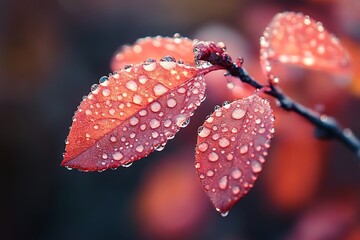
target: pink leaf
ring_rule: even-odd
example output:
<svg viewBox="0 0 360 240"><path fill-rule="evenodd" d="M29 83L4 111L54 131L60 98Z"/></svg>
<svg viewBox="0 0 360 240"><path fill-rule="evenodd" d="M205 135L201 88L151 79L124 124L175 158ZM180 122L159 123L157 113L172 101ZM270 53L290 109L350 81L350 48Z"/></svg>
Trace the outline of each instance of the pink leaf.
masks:
<svg viewBox="0 0 360 240"><path fill-rule="evenodd" d="M196 151L196 161L195 166L203 186L215 207L219 211L223 214L228 212L231 207L252 188L265 160L264 158L267 154L267 150L270 146L270 140L274 131L273 124L274 119L271 108L267 100L263 99L256 94L246 98L232 102L214 111L199 129Z"/></svg>
<svg viewBox="0 0 360 240"><path fill-rule="evenodd" d="M71 168L77 168L84 171L99 171L124 165L146 156L152 151L162 149L167 140L172 138L182 125L186 125L187 120L200 103L204 96L205 84L203 77L198 75L195 68L176 63L173 59L167 57L160 62L150 59L143 63L121 71L109 77L101 77L99 86L93 86L90 94L83 100L74 116L72 126L67 141L66 149L62 165Z"/></svg>
<svg viewBox="0 0 360 240"><path fill-rule="evenodd" d="M117 71L122 68L126 65L139 63L149 58L153 58L159 60L166 55L170 55L176 59L181 60L185 63L195 66L193 50L193 45L194 41L188 38L184 37L174 36L174 38L157 36L158 37L149 37L138 39L133 45L129 46L124 46L119 49L115 54L111 62L111 68L113 71Z"/></svg>
<svg viewBox="0 0 360 240"><path fill-rule="evenodd" d="M261 51L260 57L263 70L265 74L271 76L272 72L271 66L271 62L275 60L284 63L297 65L301 67L337 73L347 70L350 64L348 54L337 38L330 33L323 27L322 23L318 22L311 18L300 13L288 12L284 12L276 15L266 29L263 35L260 39Z"/></svg>

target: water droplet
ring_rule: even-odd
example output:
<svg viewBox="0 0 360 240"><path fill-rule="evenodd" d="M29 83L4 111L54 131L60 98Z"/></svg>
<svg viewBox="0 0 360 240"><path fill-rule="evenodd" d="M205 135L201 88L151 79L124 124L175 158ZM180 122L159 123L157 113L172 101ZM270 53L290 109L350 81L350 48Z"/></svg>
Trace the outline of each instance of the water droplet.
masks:
<svg viewBox="0 0 360 240"><path fill-rule="evenodd" d="M112 158L117 161L121 160L123 158L123 154L122 154L119 152L115 152L112 154Z"/></svg>
<svg viewBox="0 0 360 240"><path fill-rule="evenodd" d="M242 172L237 168L236 168L232 171L231 175L233 179L240 179L241 175L242 177Z"/></svg>
<svg viewBox="0 0 360 240"><path fill-rule="evenodd" d="M160 96L168 91L168 90L163 84L160 83L156 84L153 88L153 89L155 96Z"/></svg>
<svg viewBox="0 0 360 240"><path fill-rule="evenodd" d="M139 115L143 117L147 115L147 111L144 109L139 111Z"/></svg>
<svg viewBox="0 0 360 240"><path fill-rule="evenodd" d="M252 170L254 173L258 173L261 172L262 168L262 167L261 163L255 160L254 159L251 163Z"/></svg>
<svg viewBox="0 0 360 240"><path fill-rule="evenodd" d="M195 165L195 168L198 169L202 166L201 165L198 161Z"/></svg>
<svg viewBox="0 0 360 240"><path fill-rule="evenodd" d="M133 126L137 125L139 123L139 119L136 117L131 117L129 121L130 125Z"/></svg>
<svg viewBox="0 0 360 240"><path fill-rule="evenodd" d="M167 101L167 106L171 108L175 107L177 103L175 99L173 98L169 98Z"/></svg>
<svg viewBox="0 0 360 240"><path fill-rule="evenodd" d="M147 76L143 75L141 75L138 79L141 84L146 84L146 83L148 80Z"/></svg>
<svg viewBox="0 0 360 240"><path fill-rule="evenodd" d="M108 157L109 156L105 153L103 153L102 156L103 159L107 159Z"/></svg>
<svg viewBox="0 0 360 240"><path fill-rule="evenodd" d="M220 189L225 190L227 187L228 181L227 176L224 176L219 180L218 185Z"/></svg>
<svg viewBox="0 0 360 240"><path fill-rule="evenodd" d="M98 88L98 84L94 84L90 87L92 88L90 89L93 94L97 94L99 90Z"/></svg>
<svg viewBox="0 0 360 240"><path fill-rule="evenodd" d="M117 140L116 136L111 136L110 139L111 142L116 142Z"/></svg>
<svg viewBox="0 0 360 240"><path fill-rule="evenodd" d="M148 71L152 71L155 70L156 66L156 60L151 58L147 59L145 62L144 60L143 66L144 70Z"/></svg>
<svg viewBox="0 0 360 240"><path fill-rule="evenodd" d="M154 149L157 151L161 151L165 148L166 144L166 142L164 142L164 143L157 146L156 145Z"/></svg>
<svg viewBox="0 0 360 240"><path fill-rule="evenodd" d="M155 113L160 111L161 110L161 106L159 102L154 102L150 105L150 109Z"/></svg>
<svg viewBox="0 0 360 240"><path fill-rule="evenodd" d="M219 155L215 152L210 152L212 153L209 153L208 157L209 161L214 162L215 162L219 159Z"/></svg>
<svg viewBox="0 0 360 240"><path fill-rule="evenodd" d="M103 84L106 85L108 85L104 82L108 81L108 77L107 76L103 76L99 79L99 83L103 85Z"/></svg>
<svg viewBox="0 0 360 240"><path fill-rule="evenodd" d="M232 186L232 192L235 196L236 195L240 193L240 188L238 186L234 186L233 188Z"/></svg>
<svg viewBox="0 0 360 240"><path fill-rule="evenodd" d="M126 88L130 90L135 92L136 90L137 92L138 87L137 83L135 81L131 80L130 79L127 83L126 81Z"/></svg>
<svg viewBox="0 0 360 240"><path fill-rule="evenodd" d="M133 97L133 101L135 104L139 104L139 106L142 102L142 97L140 95L136 94L135 93Z"/></svg>
<svg viewBox="0 0 360 240"><path fill-rule="evenodd" d="M175 67L176 66L176 62L175 58L174 58L171 56L166 56L162 58L159 63L160 63L161 66L165 69L169 70Z"/></svg>
<svg viewBox="0 0 360 240"><path fill-rule="evenodd" d="M212 135L212 139L215 140L216 140L220 138L220 135L216 133Z"/></svg>
<svg viewBox="0 0 360 240"><path fill-rule="evenodd" d="M210 170L208 170L206 175L209 177L215 176L214 175L214 171Z"/></svg>
<svg viewBox="0 0 360 240"><path fill-rule="evenodd" d="M222 137L224 138L219 139L219 143L220 147L223 147L224 148L230 145L230 141L226 138Z"/></svg>
<svg viewBox="0 0 360 240"><path fill-rule="evenodd" d="M126 163L121 166L125 168L126 168L130 167L133 163L134 162L128 162L130 163Z"/></svg>
<svg viewBox="0 0 360 240"><path fill-rule="evenodd" d="M187 118L186 120L181 123L180 127L184 128L188 126L190 122L190 118Z"/></svg>
<svg viewBox="0 0 360 240"><path fill-rule="evenodd" d="M152 129L158 128L160 125L160 121L154 118L155 119L151 119L149 125Z"/></svg>
<svg viewBox="0 0 360 240"><path fill-rule="evenodd" d="M209 136L211 132L210 129L206 128L207 127L202 127L199 133L198 132L199 137L205 138L205 137Z"/></svg>
<svg viewBox="0 0 360 240"><path fill-rule="evenodd" d="M233 155L230 153L228 153L226 157L228 161L231 161L233 159Z"/></svg>
<svg viewBox="0 0 360 240"><path fill-rule="evenodd" d="M198 145L198 150L202 152L205 152L208 148L208 144L204 142Z"/></svg>
<svg viewBox="0 0 360 240"><path fill-rule="evenodd" d="M140 153L143 152L144 148L144 146L142 145L138 145L135 150Z"/></svg>
<svg viewBox="0 0 360 240"><path fill-rule="evenodd" d="M256 124L260 124L261 123L261 119L259 118L255 120L255 122Z"/></svg>
<svg viewBox="0 0 360 240"><path fill-rule="evenodd" d="M247 153L248 151L248 145L245 144L241 146L240 149L240 153L243 154Z"/></svg>
<svg viewBox="0 0 360 240"><path fill-rule="evenodd" d="M232 118L237 119L237 120L243 118L245 115L245 111L239 108L236 108L232 113Z"/></svg>
<svg viewBox="0 0 360 240"><path fill-rule="evenodd" d="M103 96L107 97L108 96L110 95L110 90L107 88L103 89L102 92Z"/></svg>

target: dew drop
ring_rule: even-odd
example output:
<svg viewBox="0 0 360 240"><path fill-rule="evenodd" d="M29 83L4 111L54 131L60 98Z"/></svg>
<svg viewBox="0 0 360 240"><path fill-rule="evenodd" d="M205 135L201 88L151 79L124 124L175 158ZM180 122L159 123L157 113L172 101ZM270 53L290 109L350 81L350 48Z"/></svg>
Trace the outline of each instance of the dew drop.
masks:
<svg viewBox="0 0 360 240"><path fill-rule="evenodd" d="M131 117L129 121L130 125L133 126L137 125L139 123L139 119L136 117Z"/></svg>
<svg viewBox="0 0 360 240"><path fill-rule="evenodd" d="M232 171L231 175L233 179L240 179L241 175L242 177L242 172L237 168L236 168Z"/></svg>
<svg viewBox="0 0 360 240"><path fill-rule="evenodd" d="M123 155L119 152L115 152L112 154L112 158L117 161L121 160L123 157Z"/></svg>
<svg viewBox="0 0 360 240"><path fill-rule="evenodd" d="M198 169L202 166L201 165L198 161L195 165L195 168Z"/></svg>
<svg viewBox="0 0 360 240"><path fill-rule="evenodd" d="M181 123L180 127L184 128L188 126L190 122L190 118L187 118L186 120Z"/></svg>
<svg viewBox="0 0 360 240"><path fill-rule="evenodd" d="M135 92L136 90L137 92L138 87L137 83L135 81L131 80L130 80L126 82L126 88L130 90Z"/></svg>
<svg viewBox="0 0 360 240"><path fill-rule="evenodd" d="M219 143L220 147L223 147L224 148L230 145L230 141L226 138L224 137L219 139Z"/></svg>
<svg viewBox="0 0 360 240"><path fill-rule="evenodd" d="M218 185L220 189L225 190L227 187L228 181L227 176L224 176L219 180Z"/></svg>
<svg viewBox="0 0 360 240"><path fill-rule="evenodd" d="M107 76L103 76L99 79L99 83L103 85L103 84L105 85L103 86L108 85L103 83L105 83L108 79L108 77Z"/></svg>
<svg viewBox="0 0 360 240"><path fill-rule="evenodd" d="M130 163L126 163L121 166L125 168L126 168L130 167L133 163L134 162L128 162Z"/></svg>
<svg viewBox="0 0 360 240"><path fill-rule="evenodd" d="M159 60L161 61L159 62L161 66L165 69L169 70L175 67L176 66L176 62L175 58L174 58L171 56L166 56Z"/></svg>
<svg viewBox="0 0 360 240"><path fill-rule="evenodd" d="M213 152L211 152L208 156L209 161L214 162L215 162L219 159L219 155L217 153Z"/></svg>
<svg viewBox="0 0 360 240"><path fill-rule="evenodd" d="M156 60L151 58L147 59L143 64L143 67L145 71L151 71L155 70L156 66Z"/></svg>
<svg viewBox="0 0 360 240"><path fill-rule="evenodd" d="M157 146L156 145L154 149L157 151L161 151L165 148L166 144L166 142L164 143Z"/></svg>
<svg viewBox="0 0 360 240"><path fill-rule="evenodd" d="M214 175L214 171L210 170L208 170L206 175L209 177L215 176Z"/></svg>
<svg viewBox="0 0 360 240"><path fill-rule="evenodd" d="M155 85L153 89L155 96L160 96L168 91L168 90L163 84L159 83Z"/></svg>
<svg viewBox="0 0 360 240"><path fill-rule="evenodd" d="M109 156L105 153L103 153L102 156L103 159L107 159L108 157Z"/></svg>
<svg viewBox="0 0 360 240"><path fill-rule="evenodd" d="M117 140L116 136L111 136L110 139L111 142L116 142Z"/></svg>
<svg viewBox="0 0 360 240"><path fill-rule="evenodd" d="M251 163L252 170L254 173L258 173L261 172L262 168L262 166L260 162L253 160Z"/></svg>
<svg viewBox="0 0 360 240"><path fill-rule="evenodd" d="M246 154L248 151L248 145L245 144L241 146L240 149L240 153L242 154Z"/></svg>
<svg viewBox="0 0 360 240"><path fill-rule="evenodd" d="M232 186L232 192L235 196L236 195L240 193L240 188L238 186L234 186L233 188Z"/></svg>
<svg viewBox="0 0 360 240"><path fill-rule="evenodd" d="M140 153L143 152L144 148L143 145L138 145L135 150Z"/></svg>
<svg viewBox="0 0 360 240"><path fill-rule="evenodd" d="M173 98L169 98L167 101L167 106L171 108L175 107L177 103L175 99Z"/></svg>
<svg viewBox="0 0 360 240"><path fill-rule="evenodd" d="M133 101L135 104L139 104L139 106L142 102L142 97L140 95L136 94L135 93L133 97Z"/></svg>
<svg viewBox="0 0 360 240"><path fill-rule="evenodd" d="M160 111L161 110L161 106L159 102L154 102L150 105L150 109L155 113Z"/></svg>
<svg viewBox="0 0 360 240"><path fill-rule="evenodd" d="M94 84L90 87L92 88L90 89L93 94L97 94L99 90L98 88L98 84Z"/></svg>
<svg viewBox="0 0 360 240"><path fill-rule="evenodd" d="M160 121L154 118L155 119L151 119L149 124L150 128L154 129L159 127L160 125Z"/></svg>
<svg viewBox="0 0 360 240"><path fill-rule="evenodd" d="M138 79L141 84L146 84L146 83L148 80L147 76L143 75L138 78Z"/></svg>
<svg viewBox="0 0 360 240"><path fill-rule="evenodd" d="M198 150L202 152L205 152L208 148L208 144L204 142L198 145Z"/></svg>
<svg viewBox="0 0 360 240"><path fill-rule="evenodd" d="M199 127L200 131L198 131L199 138L200 137L205 138L209 136L211 132L210 129L206 128L207 127L203 127L200 129Z"/></svg>
<svg viewBox="0 0 360 240"><path fill-rule="evenodd" d="M105 90L104 88L102 92L103 96L105 96L106 97L110 95L110 90L107 88L105 88Z"/></svg>
<svg viewBox="0 0 360 240"><path fill-rule="evenodd" d="M245 111L239 108L236 108L232 113L232 118L236 119L237 120L243 118L245 115Z"/></svg>

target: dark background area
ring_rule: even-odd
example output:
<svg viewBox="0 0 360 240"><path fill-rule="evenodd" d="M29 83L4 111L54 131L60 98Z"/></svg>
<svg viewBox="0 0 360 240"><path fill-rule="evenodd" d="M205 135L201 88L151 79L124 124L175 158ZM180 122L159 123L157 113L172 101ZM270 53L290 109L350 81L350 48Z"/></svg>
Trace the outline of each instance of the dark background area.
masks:
<svg viewBox="0 0 360 240"><path fill-rule="evenodd" d="M171 36L177 32L185 36L225 42L234 54L244 56L250 73L261 78L258 61L259 37L274 14L283 10L301 11L324 23L325 27L342 39L353 57L354 72L347 86L338 86L327 79L323 73L290 69L284 75L295 80L284 84L284 89L297 100L312 108L319 107L326 113L334 116L360 136L360 44L360 2L356 0L251 1L185 0L180 1L160 0L33 0L1 0L0 5L0 153L1 164L0 233L1 239L79 239L322 239L360 239L360 175L359 160L338 141L322 142L313 138L313 128L297 116L279 111L277 118L277 131L263 172L253 190L232 209L226 218L221 217L212 207L196 177L193 154L196 141L196 130L215 105L234 98L229 92L218 96L217 85L209 84L207 100L192 119L190 125L178 133L175 139L170 141L164 151L155 153L125 169L110 170L100 173L83 173L76 170L69 171L60 165L72 116L82 97L88 93L91 85L110 72L110 60L120 45L133 43L137 38L156 35Z"/></svg>

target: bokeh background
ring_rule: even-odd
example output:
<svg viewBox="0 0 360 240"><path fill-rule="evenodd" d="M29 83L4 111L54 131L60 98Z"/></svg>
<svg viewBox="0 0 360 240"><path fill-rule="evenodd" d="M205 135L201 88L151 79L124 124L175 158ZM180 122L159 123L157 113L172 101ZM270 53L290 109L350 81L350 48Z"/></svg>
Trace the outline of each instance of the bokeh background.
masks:
<svg viewBox="0 0 360 240"><path fill-rule="evenodd" d="M120 45L134 42L139 37L161 35L170 36L177 32L193 38L225 42L234 57L244 56L246 69L259 80L263 80L258 60L259 38L274 14L283 10L301 11L324 23L325 28L337 35L348 49L352 58L354 71L348 77L335 77L325 73L280 66L281 86L290 96L309 107L333 116L360 136L360 0L300 0L296 1L274 0L184 0L178 1L162 0L0 0L0 156L1 162L0 233L1 239L38 239L42 240L79 239L250 239L274 239L301 240L340 239L351 240L360 239L360 176L359 159L339 142L318 140L313 137L314 128L296 115L276 110L276 132L267 162L253 190L236 205L224 219L214 210L202 189L194 168L194 148L196 141L196 130L215 105L248 94L238 83L234 93L228 90L221 72L208 77L207 99L192 118L189 126L178 133L162 152L156 152L129 167L97 173L84 173L74 170L70 171L59 166L72 116L83 95L87 94L91 85L110 72L110 60Z"/></svg>

